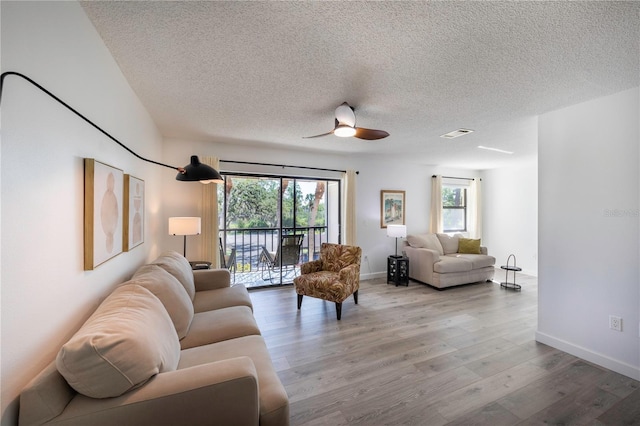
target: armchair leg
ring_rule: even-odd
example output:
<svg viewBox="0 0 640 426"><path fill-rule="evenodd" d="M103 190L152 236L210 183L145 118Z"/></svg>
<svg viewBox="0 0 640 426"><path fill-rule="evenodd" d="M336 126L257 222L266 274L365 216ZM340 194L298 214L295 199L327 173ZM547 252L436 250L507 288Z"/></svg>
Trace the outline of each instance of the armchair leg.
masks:
<svg viewBox="0 0 640 426"><path fill-rule="evenodd" d="M298 294L297 297L297 306L298 310L300 310L302 302L303 296L304 295Z"/></svg>
<svg viewBox="0 0 640 426"><path fill-rule="evenodd" d="M358 290L356 290L353 294L355 304L358 304Z"/></svg>
<svg viewBox="0 0 640 426"><path fill-rule="evenodd" d="M342 303L340 302L335 302L336 307L337 319L338 320L342 319L341 318L341 315Z"/></svg>

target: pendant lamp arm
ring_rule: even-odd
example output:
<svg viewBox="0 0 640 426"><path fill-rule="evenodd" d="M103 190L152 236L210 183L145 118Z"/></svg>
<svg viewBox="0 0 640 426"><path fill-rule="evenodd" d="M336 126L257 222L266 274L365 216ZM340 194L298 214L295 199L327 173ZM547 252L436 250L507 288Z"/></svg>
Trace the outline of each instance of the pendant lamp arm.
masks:
<svg viewBox="0 0 640 426"><path fill-rule="evenodd" d="M17 72L9 71L1 74L0 77L0 104L1 104L4 85L4 81L7 76L12 75L20 77L27 81L57 101L86 122L136 157L144 161L172 169L184 174L185 169L181 167L177 167L169 165L145 158L137 154L121 142L72 107L63 101L55 95L33 80L25 75Z"/></svg>

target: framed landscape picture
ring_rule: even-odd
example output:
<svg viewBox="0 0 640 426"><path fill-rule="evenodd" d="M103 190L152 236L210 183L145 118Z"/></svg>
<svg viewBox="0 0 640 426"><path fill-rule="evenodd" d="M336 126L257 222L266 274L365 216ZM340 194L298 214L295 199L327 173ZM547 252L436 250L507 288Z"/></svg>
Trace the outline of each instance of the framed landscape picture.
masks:
<svg viewBox="0 0 640 426"><path fill-rule="evenodd" d="M123 171L90 158L84 158L85 171L84 228L84 270L91 270L119 254L123 251Z"/></svg>
<svg viewBox="0 0 640 426"><path fill-rule="evenodd" d="M144 189L144 181L128 174L124 174L124 206L123 223L124 227L123 232L123 251L129 251L144 242L145 194Z"/></svg>
<svg viewBox="0 0 640 426"><path fill-rule="evenodd" d="M381 228L385 228L389 225L405 225L405 211L406 207L405 203L405 191L397 190L381 190Z"/></svg>

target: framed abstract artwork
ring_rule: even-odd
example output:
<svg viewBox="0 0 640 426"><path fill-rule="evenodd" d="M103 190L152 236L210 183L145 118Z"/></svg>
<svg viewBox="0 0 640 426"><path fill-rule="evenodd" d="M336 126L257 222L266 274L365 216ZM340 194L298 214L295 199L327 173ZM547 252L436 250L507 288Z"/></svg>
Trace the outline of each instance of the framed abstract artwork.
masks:
<svg viewBox="0 0 640 426"><path fill-rule="evenodd" d="M405 212L406 208L405 195L405 191L397 190L381 190L381 228L385 228L391 224L405 225Z"/></svg>
<svg viewBox="0 0 640 426"><path fill-rule="evenodd" d="M129 251L144 242L145 194L144 189L144 181L128 174L124 174L124 187L123 242L123 251Z"/></svg>
<svg viewBox="0 0 640 426"><path fill-rule="evenodd" d="M84 178L85 182L84 215L84 270L91 270L121 253L123 248L123 171L93 159L84 158L85 173Z"/></svg>

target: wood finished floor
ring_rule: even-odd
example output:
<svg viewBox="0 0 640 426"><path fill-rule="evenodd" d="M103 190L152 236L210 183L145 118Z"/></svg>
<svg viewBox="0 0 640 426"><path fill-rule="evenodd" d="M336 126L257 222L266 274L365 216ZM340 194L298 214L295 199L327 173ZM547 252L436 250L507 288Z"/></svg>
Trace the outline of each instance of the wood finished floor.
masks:
<svg viewBox="0 0 640 426"><path fill-rule="evenodd" d="M351 297L343 304L342 321L336 321L335 304L308 297L304 298L301 311L296 309L296 296L292 286L251 291L255 315L270 352L274 364L290 398L291 425L569 425L640 425L640 383L621 375L534 341L537 318L537 279L517 274L523 291L504 290L496 283L483 283L440 291L412 281L408 287L396 287L378 279L361 282L358 306ZM498 271L497 279L504 278Z"/></svg>

